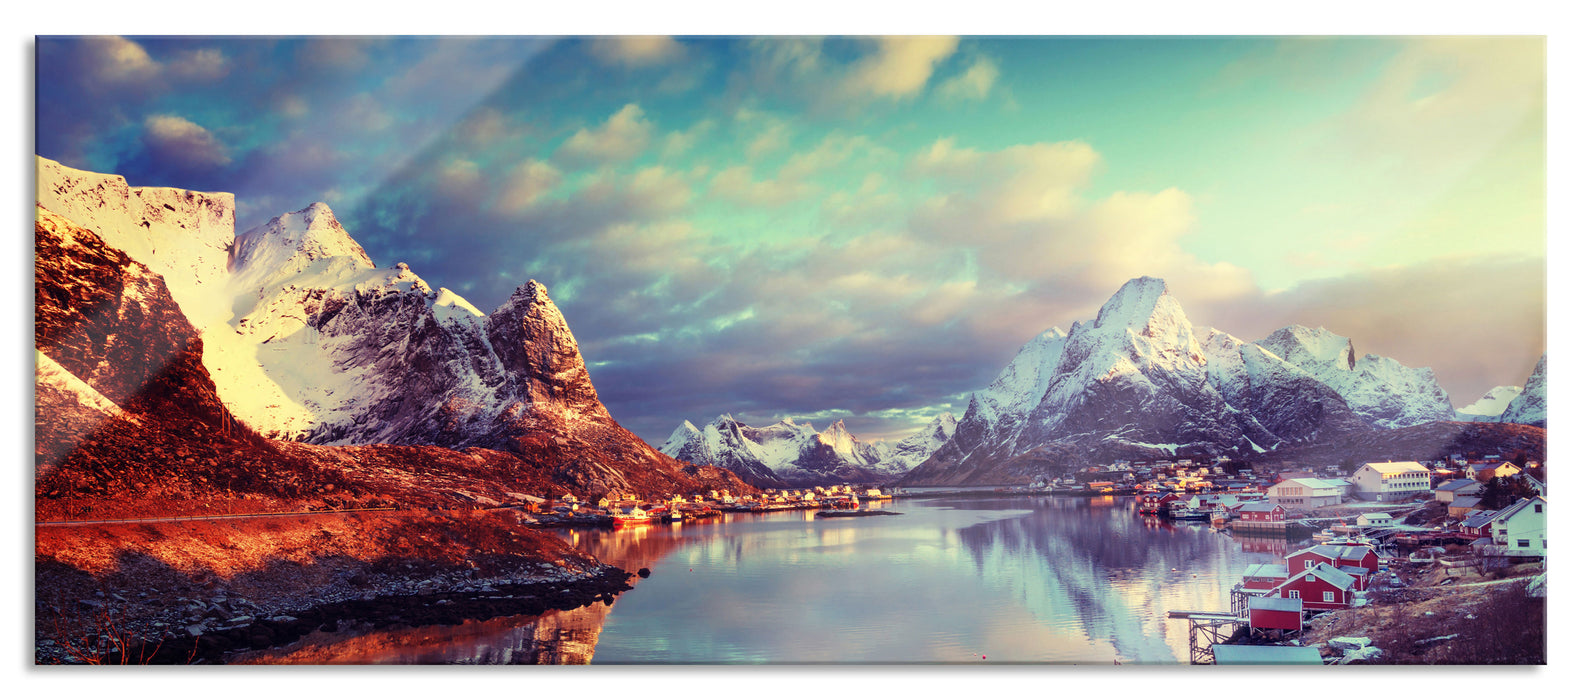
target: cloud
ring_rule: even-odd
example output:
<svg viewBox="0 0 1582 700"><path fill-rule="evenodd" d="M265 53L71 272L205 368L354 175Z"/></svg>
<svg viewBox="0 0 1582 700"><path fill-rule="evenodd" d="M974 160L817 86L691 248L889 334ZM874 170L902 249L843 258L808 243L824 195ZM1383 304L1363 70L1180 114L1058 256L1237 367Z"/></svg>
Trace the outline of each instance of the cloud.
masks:
<svg viewBox="0 0 1582 700"><path fill-rule="evenodd" d="M160 77L161 68L141 45L134 41L118 36L88 37L81 40L79 55L82 61L83 78L103 86L144 86Z"/></svg>
<svg viewBox="0 0 1582 700"><path fill-rule="evenodd" d="M666 135L661 148L661 157L668 159L679 158L691 151L703 136L713 131L716 125L715 121L711 119L702 119L683 131L673 131Z"/></svg>
<svg viewBox="0 0 1582 700"><path fill-rule="evenodd" d="M190 170L202 170L228 165L231 161L224 148L208 130L180 116L179 115L151 115L144 120L143 145L151 158L167 163L176 168Z"/></svg>
<svg viewBox="0 0 1582 700"><path fill-rule="evenodd" d="M914 95L924 87L933 73L935 66L954 52L959 40L955 37L923 36L888 36L875 39L876 50L853 65L840 88L848 95L898 99Z"/></svg>
<svg viewBox="0 0 1582 700"><path fill-rule="evenodd" d="M669 63L682 58L686 52L684 46L669 36L639 35L596 37L589 42L590 52L600 61L608 65L618 65L628 67L638 67Z"/></svg>
<svg viewBox="0 0 1582 700"><path fill-rule="evenodd" d="M555 154L557 159L572 165L606 164L629 161L646 149L652 132L652 124L644 119L644 111L636 103L630 103L618 110L602 125L594 129L581 128L566 141Z"/></svg>
<svg viewBox="0 0 1582 700"><path fill-rule="evenodd" d="M940 139L913 160L918 172L948 186L929 205L927 214L939 222L933 227L948 237L979 236L972 229L1068 216L1079 206L1077 190L1085 185L1099 163L1099 155L1090 145L1075 141L1015 145L999 151L985 152L956 146L953 139Z"/></svg>
<svg viewBox="0 0 1582 700"><path fill-rule="evenodd" d="M710 183L710 193L735 203L748 206L771 207L784 206L816 192L816 188L804 182L786 179L755 180L748 166L734 166L717 173Z"/></svg>
<svg viewBox="0 0 1582 700"><path fill-rule="evenodd" d="M981 100L985 98L999 76L999 68L990 58L980 56L971 65L955 76L944 81L936 89L936 93L943 99L954 101Z"/></svg>
<svg viewBox="0 0 1582 700"><path fill-rule="evenodd" d="M181 79L206 82L217 80L226 76L231 68L229 59L218 49L209 48L181 52L166 65L173 76Z"/></svg>
<svg viewBox="0 0 1582 700"><path fill-rule="evenodd" d="M527 209L537 202L547 193L561 184L562 178L560 171L548 163L535 159L529 158L511 170L495 204L497 210L508 215L519 213Z"/></svg>

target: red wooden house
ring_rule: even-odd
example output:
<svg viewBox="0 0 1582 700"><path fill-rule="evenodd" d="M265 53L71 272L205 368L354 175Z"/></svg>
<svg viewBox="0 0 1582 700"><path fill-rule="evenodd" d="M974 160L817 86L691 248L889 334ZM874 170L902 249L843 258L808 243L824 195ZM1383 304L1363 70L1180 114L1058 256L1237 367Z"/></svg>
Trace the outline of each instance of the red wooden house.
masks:
<svg viewBox="0 0 1582 700"><path fill-rule="evenodd" d="M1301 599L1303 610L1329 610L1349 608L1357 589L1356 580L1353 576L1327 563L1318 563L1312 567L1293 575L1270 591L1266 596L1293 599Z"/></svg>
<svg viewBox="0 0 1582 700"><path fill-rule="evenodd" d="M1238 510L1241 520L1248 522L1285 522L1286 511L1284 506L1267 502L1253 502L1242 505Z"/></svg>
<svg viewBox="0 0 1582 700"><path fill-rule="evenodd" d="M1465 541L1473 541L1478 539L1492 537L1493 531L1492 526L1500 511L1486 511L1472 511L1465 516L1458 526L1457 535Z"/></svg>
<svg viewBox="0 0 1582 700"><path fill-rule="evenodd" d="M1148 493L1143 496L1142 504L1139 510L1143 515L1156 515L1162 510L1167 510L1170 503L1180 500L1178 495L1172 492L1164 493Z"/></svg>
<svg viewBox="0 0 1582 700"><path fill-rule="evenodd" d="M1249 627L1256 630L1277 630L1300 631L1302 627L1302 619L1303 603L1300 599L1268 597L1256 597L1248 599L1249 619Z"/></svg>

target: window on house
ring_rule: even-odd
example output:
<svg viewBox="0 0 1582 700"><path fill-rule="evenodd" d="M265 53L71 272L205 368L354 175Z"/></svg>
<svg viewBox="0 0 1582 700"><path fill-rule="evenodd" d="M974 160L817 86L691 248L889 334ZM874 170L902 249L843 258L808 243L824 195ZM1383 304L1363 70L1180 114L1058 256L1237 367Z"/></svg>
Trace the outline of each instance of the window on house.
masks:
<svg viewBox="0 0 1582 700"><path fill-rule="evenodd" d="M1543 504L1534 504L1534 513L1543 513Z"/></svg>
<svg viewBox="0 0 1582 700"><path fill-rule="evenodd" d="M1324 591L1323 598L1325 602L1334 602L1334 591Z"/></svg>
<svg viewBox="0 0 1582 700"><path fill-rule="evenodd" d="M1287 597L1293 599L1297 599L1301 597L1299 591L1293 590L1288 591Z"/></svg>
<svg viewBox="0 0 1582 700"><path fill-rule="evenodd" d="M1309 582L1313 582L1316 578L1312 575L1309 575L1305 577L1305 581Z"/></svg>
<svg viewBox="0 0 1582 700"><path fill-rule="evenodd" d="M1524 539L1517 539L1517 548L1528 548L1530 545L1530 540Z"/></svg>

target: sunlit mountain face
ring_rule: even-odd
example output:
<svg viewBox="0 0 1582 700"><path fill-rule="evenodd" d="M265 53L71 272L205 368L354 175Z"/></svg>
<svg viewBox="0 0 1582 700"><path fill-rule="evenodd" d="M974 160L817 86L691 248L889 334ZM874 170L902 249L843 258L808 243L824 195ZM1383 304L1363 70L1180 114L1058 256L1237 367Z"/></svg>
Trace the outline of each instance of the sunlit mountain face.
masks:
<svg viewBox="0 0 1582 700"><path fill-rule="evenodd" d="M1250 341L1292 324L1328 331L1411 368L1431 367L1452 406L1469 406L1493 387L1524 386L1543 350L1545 44L1542 38L956 38L952 37L224 38L49 37L37 40L37 154L74 169L123 175L131 185L233 193L238 234L321 201L377 270L408 262L427 282L486 312L499 307L529 278L546 285L572 327L609 415L656 447L685 419L699 426L724 413L750 426L842 420L853 436L895 444L946 412L963 417L970 393L985 387L1031 337L1090 318L1125 281L1145 275L1167 280L1195 322Z"/></svg>

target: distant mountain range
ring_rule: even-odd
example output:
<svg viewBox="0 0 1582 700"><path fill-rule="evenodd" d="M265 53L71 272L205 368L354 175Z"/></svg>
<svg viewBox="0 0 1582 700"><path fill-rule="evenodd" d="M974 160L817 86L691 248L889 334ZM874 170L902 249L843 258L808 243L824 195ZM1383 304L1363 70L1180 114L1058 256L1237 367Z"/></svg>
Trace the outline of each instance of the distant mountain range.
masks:
<svg viewBox="0 0 1582 700"><path fill-rule="evenodd" d="M892 481L924 460L955 432L955 418L948 413L939 415L922 430L892 446L885 441L865 442L848 433L842 421L836 421L820 433L810 424L799 425L789 419L764 427L750 427L728 415L721 415L701 429L684 420L659 449L663 453L684 461L728 468L749 483L766 488L837 483L882 483Z"/></svg>
<svg viewBox="0 0 1582 700"><path fill-rule="evenodd" d="M1356 434L1458 419L1458 414L1428 368L1409 368L1394 360L1370 354L1358 359L1351 340L1322 329L1291 325L1251 344L1212 328L1195 328L1162 279L1143 277L1129 281L1104 304L1094 320L1073 325L1067 332L1054 327L1031 340L988 387L973 394L954 436L898 482L902 484L1010 483L1099 461L1199 454L1259 454L1270 450L1346 439ZM1542 360L1533 378L1500 417L1541 425L1544 408Z"/></svg>

